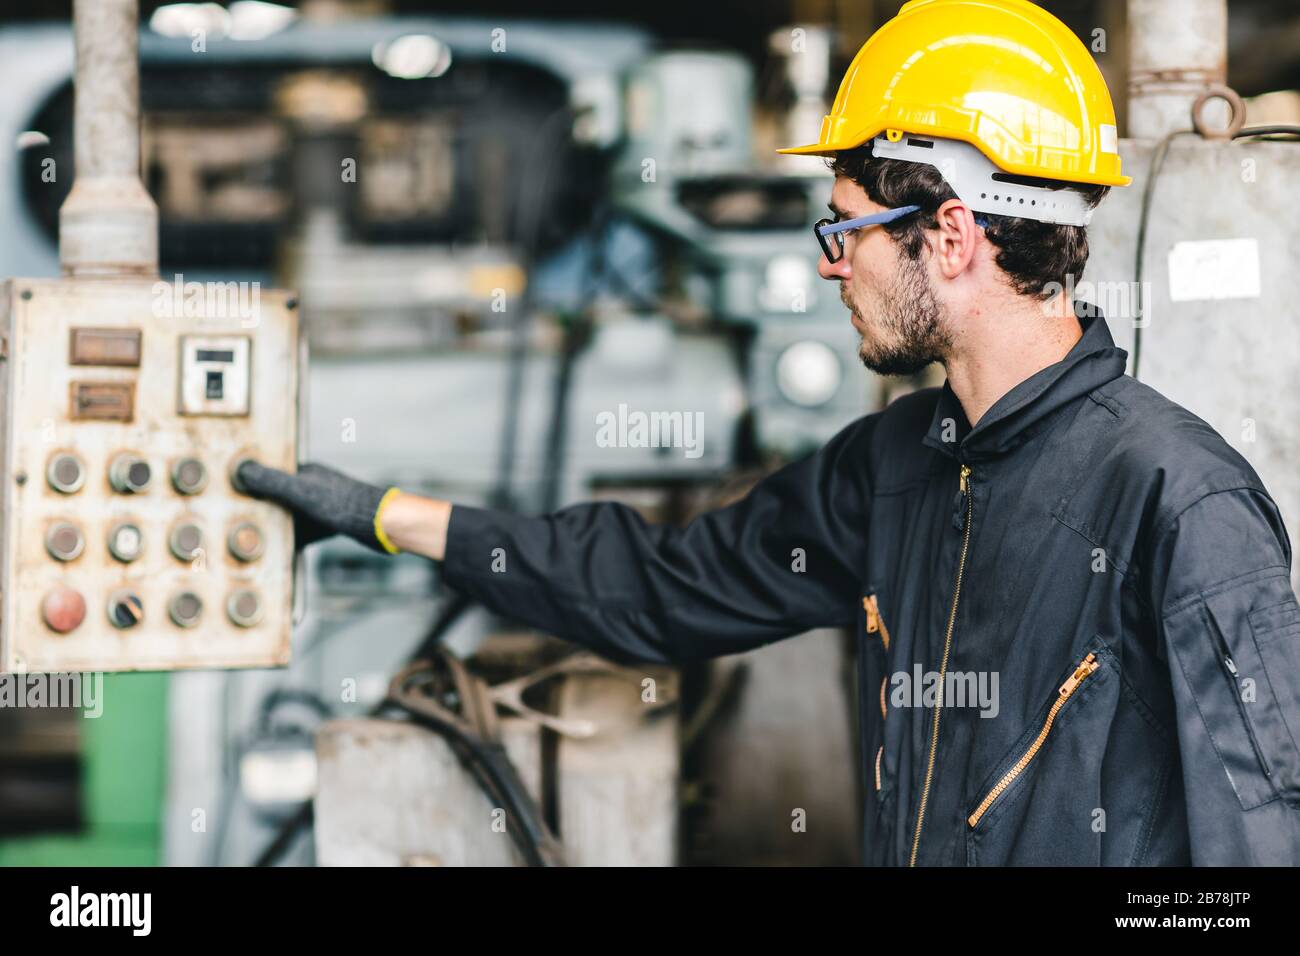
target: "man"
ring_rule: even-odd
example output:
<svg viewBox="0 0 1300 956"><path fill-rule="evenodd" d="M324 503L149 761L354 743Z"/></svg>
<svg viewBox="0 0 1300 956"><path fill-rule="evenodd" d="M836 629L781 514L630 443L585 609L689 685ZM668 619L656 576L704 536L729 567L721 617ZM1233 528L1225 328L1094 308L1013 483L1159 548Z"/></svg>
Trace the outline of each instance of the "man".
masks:
<svg viewBox="0 0 1300 956"><path fill-rule="evenodd" d="M866 862L877 865L1300 864L1300 610L1289 581L1291 547L1276 506L1248 463L1197 417L1124 374L1126 353L1115 347L1104 319L1074 308L1063 289L1087 262L1085 223L1110 186L1122 185L1110 95L1084 47L1056 19L1023 0L917 0L873 36L850 66L818 143L792 151L831 156L835 220L818 223L822 277L838 282L869 369L905 374L940 361L948 382L904 397L847 427L816 454L766 477L744 500L677 528L646 525L632 509L613 503L578 505L544 517L521 517L372 487L311 464L294 476L249 464L239 474L248 487L297 511L305 543L338 530L380 550L415 552L444 562L446 581L494 609L612 656L666 662L734 653L816 627L851 626L858 634Z"/></svg>

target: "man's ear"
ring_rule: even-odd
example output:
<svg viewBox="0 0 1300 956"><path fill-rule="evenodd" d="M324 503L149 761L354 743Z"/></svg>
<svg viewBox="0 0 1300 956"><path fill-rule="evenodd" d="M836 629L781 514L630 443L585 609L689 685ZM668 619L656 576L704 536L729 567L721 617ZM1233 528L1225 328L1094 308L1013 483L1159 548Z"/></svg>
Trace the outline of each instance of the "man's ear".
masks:
<svg viewBox="0 0 1300 956"><path fill-rule="evenodd" d="M973 214L969 207L959 199L954 198L942 203L935 215L937 227L934 233L934 252L936 264L945 278L954 279L967 269L974 257L977 245L981 238L979 228L975 223Z"/></svg>

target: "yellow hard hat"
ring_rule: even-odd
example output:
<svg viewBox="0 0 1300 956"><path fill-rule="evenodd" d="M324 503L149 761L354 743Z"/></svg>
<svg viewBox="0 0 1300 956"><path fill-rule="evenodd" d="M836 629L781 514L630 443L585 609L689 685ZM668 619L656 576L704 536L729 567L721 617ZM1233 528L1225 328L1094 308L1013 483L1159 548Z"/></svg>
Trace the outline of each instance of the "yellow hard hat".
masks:
<svg viewBox="0 0 1300 956"><path fill-rule="evenodd" d="M1061 21L1028 0L912 0L865 42L843 78L830 113L824 117L818 143L779 150L783 153L827 155L859 146L883 134L885 142L898 142L905 133L968 142L1006 174L1084 184L1124 186L1132 181L1121 173L1115 112L1105 81L1083 43Z"/></svg>

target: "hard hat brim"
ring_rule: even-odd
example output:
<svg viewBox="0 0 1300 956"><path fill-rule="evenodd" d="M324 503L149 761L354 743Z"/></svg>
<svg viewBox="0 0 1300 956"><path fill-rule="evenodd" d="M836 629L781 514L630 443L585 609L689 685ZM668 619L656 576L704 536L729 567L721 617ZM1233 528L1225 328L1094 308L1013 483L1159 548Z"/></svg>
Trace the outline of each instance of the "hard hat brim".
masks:
<svg viewBox="0 0 1300 956"><path fill-rule="evenodd" d="M819 143L800 146L783 148L776 150L777 153L795 155L821 155L826 156L833 155L841 150L833 147L828 147Z"/></svg>

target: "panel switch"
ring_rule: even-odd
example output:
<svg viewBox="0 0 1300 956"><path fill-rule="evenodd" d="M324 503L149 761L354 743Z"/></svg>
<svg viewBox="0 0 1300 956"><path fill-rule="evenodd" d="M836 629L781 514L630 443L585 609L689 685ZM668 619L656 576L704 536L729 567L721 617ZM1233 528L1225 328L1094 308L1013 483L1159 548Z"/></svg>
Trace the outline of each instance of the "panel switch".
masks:
<svg viewBox="0 0 1300 956"><path fill-rule="evenodd" d="M251 338L244 335L189 335L181 337L179 414L195 416L244 416L249 414L251 371Z"/></svg>
<svg viewBox="0 0 1300 956"><path fill-rule="evenodd" d="M141 599L136 593L126 590L119 590L110 595L107 607L108 617L111 624L118 629L127 629L137 626L143 619L143 604Z"/></svg>

